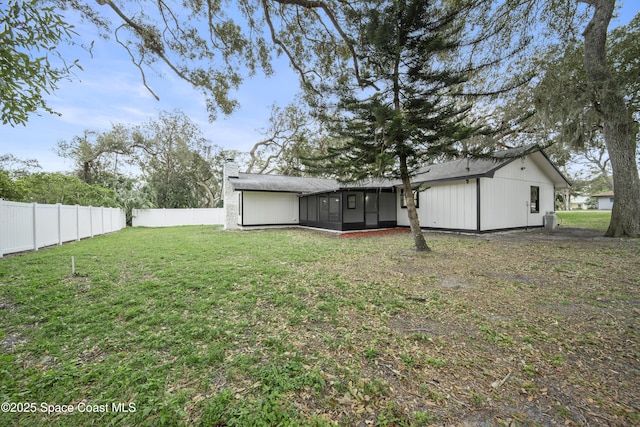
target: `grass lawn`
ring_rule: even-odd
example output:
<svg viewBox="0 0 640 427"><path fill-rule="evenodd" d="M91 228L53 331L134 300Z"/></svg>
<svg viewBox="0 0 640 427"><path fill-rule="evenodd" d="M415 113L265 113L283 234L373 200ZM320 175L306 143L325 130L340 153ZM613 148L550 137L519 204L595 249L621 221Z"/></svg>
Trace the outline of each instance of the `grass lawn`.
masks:
<svg viewBox="0 0 640 427"><path fill-rule="evenodd" d="M636 240L562 237L561 231L550 236L541 231L475 236L427 233L433 254L415 253L409 233L347 240L308 230L223 232L213 227L180 227L156 229L138 228L0 260L0 394L4 403L1 425L40 426L134 425L169 426L375 425L379 426L440 425L640 425L640 371L639 327L640 243ZM76 275L71 275L71 255L75 258Z"/></svg>
<svg viewBox="0 0 640 427"><path fill-rule="evenodd" d="M560 226L565 227L582 228L605 231L607 230L611 217L611 211L602 211L576 210L574 211L560 211L556 212Z"/></svg>

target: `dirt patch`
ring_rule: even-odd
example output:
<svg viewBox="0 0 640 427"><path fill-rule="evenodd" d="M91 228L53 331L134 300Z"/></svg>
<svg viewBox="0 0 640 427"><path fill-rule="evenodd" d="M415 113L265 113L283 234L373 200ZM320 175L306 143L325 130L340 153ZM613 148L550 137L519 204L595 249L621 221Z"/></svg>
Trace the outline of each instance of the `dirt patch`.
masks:
<svg viewBox="0 0 640 427"><path fill-rule="evenodd" d="M7 303L0 303L0 311L2 310L13 311L15 310L15 306L11 304Z"/></svg>
<svg viewBox="0 0 640 427"><path fill-rule="evenodd" d="M0 348L2 348L4 352L8 353L12 353L16 347L22 344L27 341L20 334L16 333L8 333L0 342Z"/></svg>
<svg viewBox="0 0 640 427"><path fill-rule="evenodd" d="M596 230L564 227L560 227L553 231L549 231L543 228L538 228L526 230L520 230L483 234L482 237L487 240L494 241L516 241L521 242L526 240L530 241L551 242L571 241L572 242L584 242L588 241L607 242L613 240L623 240L604 237L603 232Z"/></svg>
<svg viewBox="0 0 640 427"><path fill-rule="evenodd" d="M640 310L640 241L636 239L613 239L603 237L602 232L580 229L562 228L554 232L538 229L478 235L435 232L426 232L425 237L433 252L425 255L408 249L381 257L351 260L362 271L383 271L385 283L393 282L410 305L389 319L388 326L400 347L389 344L387 354L402 354L398 359L387 356L377 364L378 374L394 386L404 398L393 398L410 413L421 411L432 414L438 425L475 426L512 425L550 426L571 425L598 425L621 426L640 420L640 394L636 385L640 375L640 353L638 349ZM380 236L380 245L386 239L401 238L394 236Z"/></svg>
<svg viewBox="0 0 640 427"><path fill-rule="evenodd" d="M443 288L458 289L467 288L473 286L472 284L465 280L460 279L452 277L446 277L440 280L439 286Z"/></svg>

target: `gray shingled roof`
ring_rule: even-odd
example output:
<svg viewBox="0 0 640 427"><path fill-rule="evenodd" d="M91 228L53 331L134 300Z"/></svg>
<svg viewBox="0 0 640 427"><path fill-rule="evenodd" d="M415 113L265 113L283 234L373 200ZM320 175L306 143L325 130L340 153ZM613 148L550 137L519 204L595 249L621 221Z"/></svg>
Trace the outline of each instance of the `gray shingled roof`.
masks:
<svg viewBox="0 0 640 427"><path fill-rule="evenodd" d="M434 182L492 176L494 172L505 164L504 160L499 161L480 159L476 160L466 159L462 159L439 164L433 164L426 167L420 168L412 180L413 183Z"/></svg>
<svg viewBox="0 0 640 427"><path fill-rule="evenodd" d="M340 183L334 179L286 176L280 175L239 173L237 177L230 177L229 180L235 191L261 191L288 192L306 194L322 193L344 189L389 188L396 186L399 183L395 181L373 179L351 183Z"/></svg>
<svg viewBox="0 0 640 427"><path fill-rule="evenodd" d="M238 177L230 177L229 180L235 190L240 191L262 191L289 192L303 194L313 194L348 189L383 188L399 187L402 183L398 180L372 180L353 183L340 183L336 180L330 179L261 174L254 174L240 173ZM517 148L494 153L502 159L462 159L439 164L435 164L421 168L412 179L412 183L416 184L431 183L483 177L492 177L497 170L515 160L517 155L524 153L525 148ZM570 185L568 181L550 160L544 152L538 151L530 154L535 162L546 171L557 187L561 187Z"/></svg>
<svg viewBox="0 0 640 427"><path fill-rule="evenodd" d="M521 147L502 151L494 153L497 159L461 159L439 164L435 164L421 168L412 179L412 183L419 184L485 177L492 177L497 170L505 166L518 158L517 156L525 153L530 148L526 147ZM543 151L536 151L528 154L537 165L543 169L558 188L570 186L569 182Z"/></svg>
<svg viewBox="0 0 640 427"><path fill-rule="evenodd" d="M265 191L303 193L301 194L335 191L341 187L335 179L328 179L305 177L298 177L278 175L262 174L255 174L239 173L237 177L230 177L229 181L235 190L240 191Z"/></svg>

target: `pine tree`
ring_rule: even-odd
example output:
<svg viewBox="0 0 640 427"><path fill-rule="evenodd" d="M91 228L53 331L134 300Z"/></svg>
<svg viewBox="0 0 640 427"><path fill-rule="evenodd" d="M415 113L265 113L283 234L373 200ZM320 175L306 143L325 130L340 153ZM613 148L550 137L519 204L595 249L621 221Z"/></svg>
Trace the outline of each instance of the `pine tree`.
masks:
<svg viewBox="0 0 640 427"><path fill-rule="evenodd" d="M471 70L452 67L444 58L456 54L461 48L459 19L464 10L446 8L442 5L422 0L395 0L375 3L368 3L350 17L360 28L355 45L358 49L362 75L367 79L367 87L349 86L346 79L332 89L338 101L323 116L332 131L342 141L339 146L330 148L327 156L307 161L311 169L332 170L342 181L354 181L369 178L393 178L402 180L405 195L413 195L411 179L419 167L442 157L458 155L459 142L479 130L464 123L470 107L459 95L461 85L471 77ZM404 197L416 250L430 251L422 233L413 197Z"/></svg>

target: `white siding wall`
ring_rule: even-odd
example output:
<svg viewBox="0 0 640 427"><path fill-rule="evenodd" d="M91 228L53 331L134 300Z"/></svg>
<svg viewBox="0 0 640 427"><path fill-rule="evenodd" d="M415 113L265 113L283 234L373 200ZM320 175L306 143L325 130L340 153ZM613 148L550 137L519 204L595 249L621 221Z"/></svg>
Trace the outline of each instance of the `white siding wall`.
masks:
<svg viewBox="0 0 640 427"><path fill-rule="evenodd" d="M242 225L246 226L259 225L299 224L299 199L297 194L285 193L255 192L244 191L242 197Z"/></svg>
<svg viewBox="0 0 640 427"><path fill-rule="evenodd" d="M555 188L543 171L527 156L512 162L497 171L493 178L480 178L481 231L543 225L543 218L546 212L555 210ZM473 231L477 230L477 191L475 179L470 179L468 183L464 180L434 184L426 190L420 192L420 205L418 211L421 227L467 230ZM539 187L540 206L539 213L531 213L529 207L531 186ZM398 226L409 226L406 209L400 208L400 192L398 192Z"/></svg>
<svg viewBox="0 0 640 427"><path fill-rule="evenodd" d="M530 158L518 159L495 172L494 178L481 178L481 230L488 230L532 226L542 226L544 214L548 211L554 211L554 205L555 193L553 185L542 171ZM531 213L529 207L531 186L539 186L540 205L538 213Z"/></svg>
<svg viewBox="0 0 640 427"><path fill-rule="evenodd" d="M467 230L476 230L477 209L476 204L476 179L471 179L468 184L465 180L434 184L429 188L419 193L419 208L417 209L421 227ZM398 226L410 226L406 209L401 208L400 192L398 192Z"/></svg>
<svg viewBox="0 0 640 427"><path fill-rule="evenodd" d="M597 198L598 202L598 209L601 210L612 210L613 206L613 197L599 197Z"/></svg>

